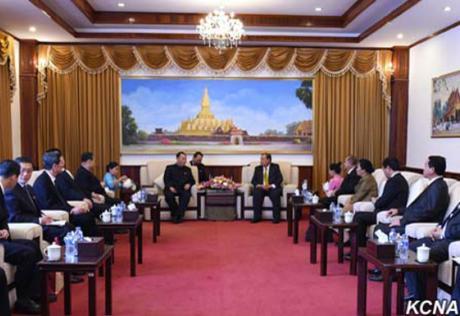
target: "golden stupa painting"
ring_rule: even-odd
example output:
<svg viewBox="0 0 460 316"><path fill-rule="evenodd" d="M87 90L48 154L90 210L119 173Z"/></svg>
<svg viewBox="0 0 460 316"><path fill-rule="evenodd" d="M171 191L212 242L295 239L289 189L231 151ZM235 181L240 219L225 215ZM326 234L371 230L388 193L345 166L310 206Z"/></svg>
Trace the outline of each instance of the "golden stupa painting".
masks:
<svg viewBox="0 0 460 316"><path fill-rule="evenodd" d="M221 120L217 119L211 110L211 105L207 88L205 88L201 102L201 107L199 113L193 118L182 121L177 133L181 135L188 135L209 136L215 134L216 132L226 134L230 133L231 130L236 127L231 119Z"/></svg>
<svg viewBox="0 0 460 316"><path fill-rule="evenodd" d="M202 79L152 78L144 79L122 78L122 152L129 154L168 154L183 151L187 153L201 151L205 154L252 154L268 151L275 153L307 153L311 151L312 127L312 114L311 103L312 87L311 80L245 79Z"/></svg>

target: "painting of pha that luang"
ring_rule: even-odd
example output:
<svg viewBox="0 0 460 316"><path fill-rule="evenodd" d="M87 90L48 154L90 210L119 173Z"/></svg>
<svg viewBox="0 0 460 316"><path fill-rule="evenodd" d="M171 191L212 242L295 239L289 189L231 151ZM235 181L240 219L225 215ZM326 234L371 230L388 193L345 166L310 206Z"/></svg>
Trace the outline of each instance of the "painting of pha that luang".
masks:
<svg viewBox="0 0 460 316"><path fill-rule="evenodd" d="M460 72L446 75L433 79L432 129L432 137L460 137Z"/></svg>
<svg viewBox="0 0 460 316"><path fill-rule="evenodd" d="M312 81L296 79L282 80L255 79L251 80L233 79L229 80L211 79L150 79L126 78L122 81L122 153L146 154L153 153L174 153L178 151L193 152L199 150L206 154L213 153L228 154L269 152L276 153L305 153L311 151L312 137Z"/></svg>

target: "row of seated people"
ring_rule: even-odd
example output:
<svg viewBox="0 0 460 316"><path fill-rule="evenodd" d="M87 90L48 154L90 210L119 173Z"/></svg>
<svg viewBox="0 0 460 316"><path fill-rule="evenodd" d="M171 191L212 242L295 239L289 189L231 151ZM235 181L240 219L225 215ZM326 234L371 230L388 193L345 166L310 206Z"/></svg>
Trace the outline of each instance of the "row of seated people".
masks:
<svg viewBox="0 0 460 316"><path fill-rule="evenodd" d="M252 223L260 222L262 218L262 207L265 196L269 197L273 206L273 223L280 223L281 217L281 203L283 176L278 164L272 162L272 157L270 153L262 153L260 159L260 165L255 168L251 183L253 186L254 197L253 199L254 215ZM178 223L182 222L191 197L191 189L195 182L190 168L186 166L187 156L183 151L176 154L176 163L167 166L163 178L165 189L165 199L171 212L173 222ZM197 152L193 155L193 159L190 163L198 168L200 182L207 181L207 174L205 166L202 162L203 155L201 152Z"/></svg>
<svg viewBox="0 0 460 316"><path fill-rule="evenodd" d="M450 201L448 186L443 178L446 168L446 161L444 157L438 156L429 156L424 165L423 176L429 182L423 191L407 205L409 194L409 184L400 171L399 161L394 158L386 158L382 164L383 173L387 179L382 192L379 197L377 182L373 176L374 168L371 162L366 159L357 160L354 156L350 156L345 159L344 166L347 172L338 188L329 192L322 202L327 205L333 202L337 203L340 196L344 194L352 194L351 198L344 202L343 209L346 212L354 211L353 221L358 225L356 230L358 246L362 247L366 245L368 227L377 224L374 229L374 234L379 230L387 234L393 229L400 234L405 234L407 225L415 223L435 222L439 224L428 234L430 236L410 241L410 249L416 251L417 247L424 244L430 248L430 260L440 263L449 259L449 245L454 241L460 240L460 203L445 217ZM408 272L405 279L408 292L406 300L424 300L425 279L422 273ZM460 300L460 274L458 274L456 284L451 297L456 300ZM380 270L372 269L369 278L374 281L382 281ZM330 165L334 172L331 172L331 179L336 178L337 165Z"/></svg>
<svg viewBox="0 0 460 316"><path fill-rule="evenodd" d="M98 235L95 219L105 210L119 201L108 196L97 177L92 172L94 165L93 153L83 153L81 157L81 165L78 169L74 178L65 169L65 162L63 154L59 149L54 148L45 152L43 156L44 171L37 177L32 186L28 184L33 172L33 166L31 160L26 157L20 157L14 160L6 160L0 163L0 242L4 250L4 261L16 267L15 279L17 299L14 307L18 313L35 314L41 312L39 303L40 295L39 274L36 263L42 259L42 254L39 246L35 241L19 239L11 239L8 223L34 223L42 225L43 239L49 243L57 240L62 243L64 236L76 227L81 227L84 234L88 236ZM0 315L9 315L8 288L5 281L0 271ZM52 226L53 219L45 214L44 210L58 210L68 212L70 220L65 226ZM73 275L72 282L81 282L81 278ZM67 201L80 201L75 206Z"/></svg>

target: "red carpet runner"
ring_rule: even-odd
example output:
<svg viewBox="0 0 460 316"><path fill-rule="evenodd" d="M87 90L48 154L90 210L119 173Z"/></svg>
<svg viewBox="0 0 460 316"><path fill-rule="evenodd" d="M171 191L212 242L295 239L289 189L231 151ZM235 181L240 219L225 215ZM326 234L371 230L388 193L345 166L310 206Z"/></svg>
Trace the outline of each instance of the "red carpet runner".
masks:
<svg viewBox="0 0 460 316"><path fill-rule="evenodd" d="M286 234L286 222L276 225L266 222L253 225L248 222L191 222L177 225L162 223L162 233L157 244L151 243L151 223L144 224L144 263L137 268L138 277L129 278L128 235L119 235L116 247L116 260L113 273L113 315L217 315L221 316L232 315L356 315L356 298L357 278L349 275L349 263L338 264L336 247L329 244L328 277L319 277L319 264L313 265L308 263L307 247L303 241L295 246ZM72 286L72 315L87 315L87 281ZM381 284L370 282L368 286L368 315L381 315ZM104 278L98 278L98 315L104 315ZM63 294L60 294L56 303L51 304L51 315L63 315Z"/></svg>

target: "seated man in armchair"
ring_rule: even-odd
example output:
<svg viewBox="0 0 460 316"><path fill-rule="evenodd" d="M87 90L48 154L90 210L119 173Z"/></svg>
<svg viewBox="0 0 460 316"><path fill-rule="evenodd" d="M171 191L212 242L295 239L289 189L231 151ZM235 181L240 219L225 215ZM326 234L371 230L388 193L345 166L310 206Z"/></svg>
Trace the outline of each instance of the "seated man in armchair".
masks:
<svg viewBox="0 0 460 316"><path fill-rule="evenodd" d="M183 218L191 197L191 188L195 183L191 169L185 165L187 161L187 155L183 152L178 152L176 155L176 163L167 166L164 174L165 194L165 199L171 211L172 220L175 224L182 222ZM179 196L179 204L177 204L175 197Z"/></svg>
<svg viewBox="0 0 460 316"><path fill-rule="evenodd" d="M253 201L254 215L251 223L256 223L260 221L262 217L262 207L265 196L269 196L270 199L273 205L273 223L280 223L281 199L283 178L278 164L272 163L272 158L270 153L262 153L260 160L261 164L255 168L254 174L251 182L254 187Z"/></svg>

